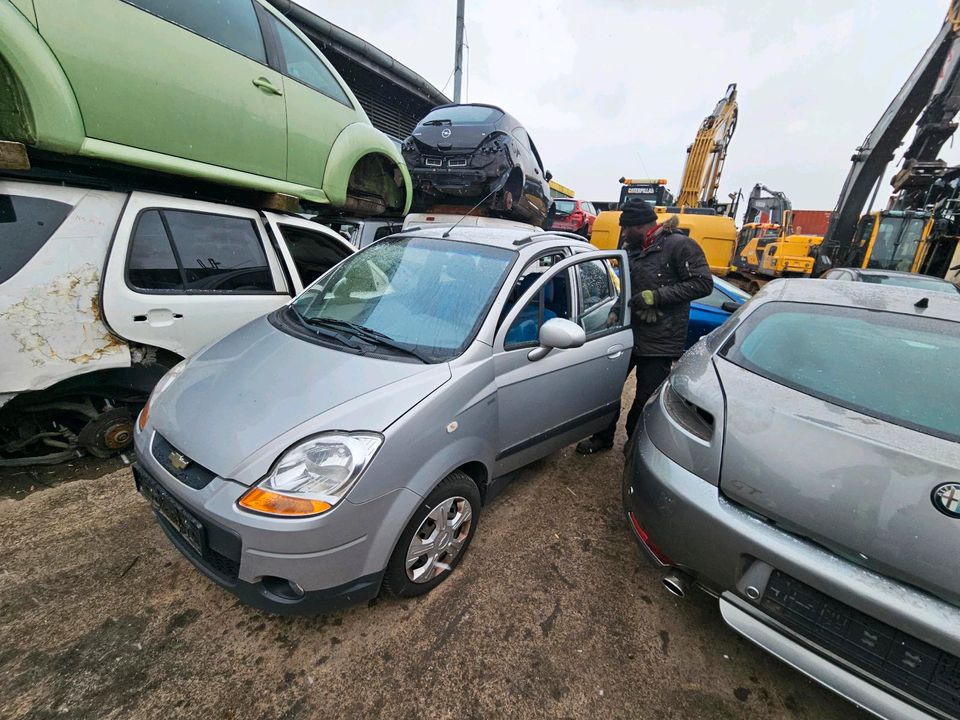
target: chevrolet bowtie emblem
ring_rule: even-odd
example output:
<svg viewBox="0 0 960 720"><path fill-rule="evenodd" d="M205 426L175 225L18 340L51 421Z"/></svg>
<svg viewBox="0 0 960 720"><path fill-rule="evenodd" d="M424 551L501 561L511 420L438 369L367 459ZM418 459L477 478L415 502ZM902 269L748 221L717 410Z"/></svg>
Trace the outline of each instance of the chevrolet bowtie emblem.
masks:
<svg viewBox="0 0 960 720"><path fill-rule="evenodd" d="M183 471L189 466L190 460L182 454L176 451L171 451L168 456L168 458L171 464L176 470Z"/></svg>

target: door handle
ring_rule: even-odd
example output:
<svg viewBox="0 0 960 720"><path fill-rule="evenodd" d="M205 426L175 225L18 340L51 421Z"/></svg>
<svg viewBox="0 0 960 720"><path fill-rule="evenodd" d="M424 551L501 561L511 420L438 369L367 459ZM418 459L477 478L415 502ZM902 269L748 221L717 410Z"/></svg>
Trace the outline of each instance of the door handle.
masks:
<svg viewBox="0 0 960 720"><path fill-rule="evenodd" d="M279 96L283 94L281 90L274 85L271 81L266 78L261 76L256 78L252 81L253 85L257 87L265 92Z"/></svg>
<svg viewBox="0 0 960 720"><path fill-rule="evenodd" d="M606 354L609 359L613 360L617 359L622 356L624 351L624 346L617 344L612 346L607 349Z"/></svg>

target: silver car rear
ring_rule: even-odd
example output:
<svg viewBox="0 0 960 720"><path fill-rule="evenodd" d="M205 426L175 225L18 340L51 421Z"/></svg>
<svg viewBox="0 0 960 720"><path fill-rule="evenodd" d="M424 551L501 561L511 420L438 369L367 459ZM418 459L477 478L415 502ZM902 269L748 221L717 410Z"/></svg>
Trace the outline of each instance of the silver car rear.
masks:
<svg viewBox="0 0 960 720"><path fill-rule="evenodd" d="M960 409L960 300L937 293L819 281L772 282L723 328L690 351L645 411L645 428L625 471L624 498L630 524L654 561L670 568L669 583L677 593L693 582L718 595L725 620L741 633L818 680L878 714L888 717L956 717L960 711L960 585L955 569L960 547Z"/></svg>

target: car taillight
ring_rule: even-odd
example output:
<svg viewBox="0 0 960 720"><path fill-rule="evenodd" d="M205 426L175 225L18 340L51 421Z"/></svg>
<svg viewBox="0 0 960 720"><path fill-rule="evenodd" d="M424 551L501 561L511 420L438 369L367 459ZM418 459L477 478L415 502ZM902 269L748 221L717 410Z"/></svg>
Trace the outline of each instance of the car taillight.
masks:
<svg viewBox="0 0 960 720"><path fill-rule="evenodd" d="M656 544L651 541L649 535L640 525L638 520L633 512L627 512L633 528L639 539L643 544L659 562L666 566L674 565L672 560L661 551Z"/></svg>

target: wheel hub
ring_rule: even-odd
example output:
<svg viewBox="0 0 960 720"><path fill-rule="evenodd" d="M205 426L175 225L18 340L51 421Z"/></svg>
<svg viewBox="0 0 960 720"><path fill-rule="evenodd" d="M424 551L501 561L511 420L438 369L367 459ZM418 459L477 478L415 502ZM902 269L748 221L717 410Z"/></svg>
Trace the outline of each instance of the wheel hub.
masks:
<svg viewBox="0 0 960 720"><path fill-rule="evenodd" d="M459 554L470 531L472 520L472 507L467 499L458 496L442 501L429 512L412 538L407 551L406 570L408 578L414 582L424 583L451 569L451 565Z"/></svg>

